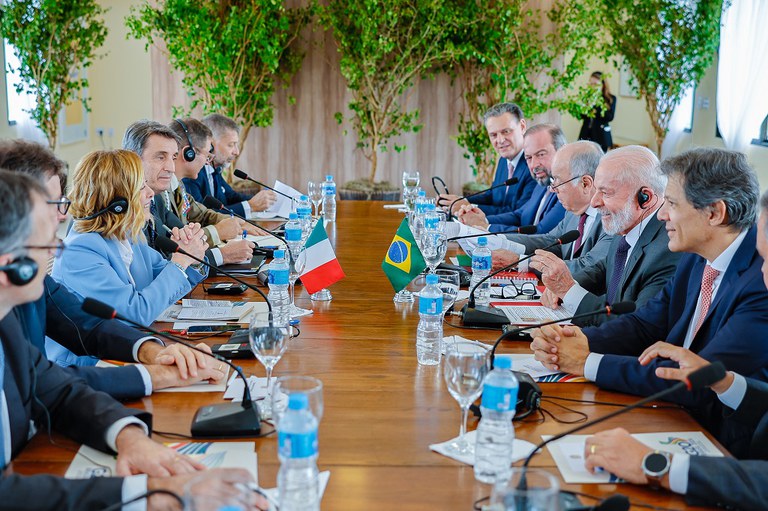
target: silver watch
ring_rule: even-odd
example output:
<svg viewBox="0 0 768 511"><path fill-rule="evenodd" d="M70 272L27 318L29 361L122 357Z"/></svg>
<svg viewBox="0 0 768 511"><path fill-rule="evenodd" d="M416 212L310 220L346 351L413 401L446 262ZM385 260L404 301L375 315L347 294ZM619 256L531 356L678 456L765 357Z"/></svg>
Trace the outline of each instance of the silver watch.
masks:
<svg viewBox="0 0 768 511"><path fill-rule="evenodd" d="M671 458L668 453L660 451L654 451L645 455L642 462L642 466L643 472L649 481L649 485L655 488L660 487L662 478L669 472L671 464Z"/></svg>

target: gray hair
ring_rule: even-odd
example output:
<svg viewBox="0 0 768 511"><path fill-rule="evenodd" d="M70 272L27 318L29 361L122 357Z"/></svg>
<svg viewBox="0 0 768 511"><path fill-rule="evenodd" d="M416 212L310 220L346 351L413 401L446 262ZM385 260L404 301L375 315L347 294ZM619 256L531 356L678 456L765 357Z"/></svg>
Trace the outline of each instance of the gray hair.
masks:
<svg viewBox="0 0 768 511"><path fill-rule="evenodd" d="M572 178L581 177L587 175L594 178L596 170L604 153L600 145L592 141L582 140L563 146L572 149L572 154L569 161L570 169Z"/></svg>
<svg viewBox="0 0 768 511"><path fill-rule="evenodd" d="M218 138L228 131L232 130L239 134L240 130L240 126L232 119L221 114L210 114L202 119L202 122L212 131L214 138Z"/></svg>
<svg viewBox="0 0 768 511"><path fill-rule="evenodd" d="M34 191L43 197L47 197L47 193L41 182L30 175L0 169L0 208L3 212L3 220L0 224L0 253L18 255L24 252L23 246L27 241L32 231L32 211L33 205L32 198Z"/></svg>
<svg viewBox="0 0 768 511"><path fill-rule="evenodd" d="M659 171L659 161L656 155L648 148L636 145L630 145L611 150L603 156L600 164L617 162L618 178L620 182L632 184L638 188L648 187L657 195L663 195L667 182L667 176Z"/></svg>
<svg viewBox="0 0 768 511"><path fill-rule="evenodd" d="M192 144L199 149L209 150L204 145L207 139L213 137L211 130L199 120L191 118L173 120L169 125L180 141L179 148L184 147L188 144L187 137L188 135ZM183 124L183 127L179 122L180 120ZM184 128L184 127L186 127L186 134Z"/></svg>
<svg viewBox="0 0 768 511"><path fill-rule="evenodd" d="M526 129L524 136L524 138L539 132L545 131L549 134L556 152L568 142L561 128L553 124L543 123L541 124L537 124Z"/></svg>
<svg viewBox="0 0 768 511"><path fill-rule="evenodd" d="M508 113L514 116L518 122L524 119L524 115L522 109L517 104L511 103L500 103L493 106L486 111L483 116L483 124L486 125L489 118L502 116L503 114Z"/></svg>
<svg viewBox="0 0 768 511"><path fill-rule="evenodd" d="M661 172L667 176L677 176L681 179L686 198L697 210L705 209L719 201L724 201L727 217L725 225L733 226L740 231L747 229L755 223L757 215L757 205L759 197L759 186L756 174L743 153L723 149L709 148L697 148L669 158L661 162Z"/></svg>
<svg viewBox="0 0 768 511"><path fill-rule="evenodd" d="M181 140L171 128L156 121L142 119L131 124L127 129L124 135L122 143L122 147L137 154L141 157L146 146L147 142L152 135L159 135L166 138L174 140L177 144L181 144Z"/></svg>

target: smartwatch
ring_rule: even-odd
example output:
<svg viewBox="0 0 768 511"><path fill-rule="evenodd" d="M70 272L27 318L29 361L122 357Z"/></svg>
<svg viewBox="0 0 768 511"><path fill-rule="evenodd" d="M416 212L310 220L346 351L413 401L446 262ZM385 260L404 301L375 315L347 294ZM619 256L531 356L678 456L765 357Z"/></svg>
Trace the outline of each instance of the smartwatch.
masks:
<svg viewBox="0 0 768 511"><path fill-rule="evenodd" d="M671 458L669 454L665 452L656 451L648 453L643 459L642 464L643 473L648 480L651 487L656 488L660 488L662 478L669 472L671 464Z"/></svg>

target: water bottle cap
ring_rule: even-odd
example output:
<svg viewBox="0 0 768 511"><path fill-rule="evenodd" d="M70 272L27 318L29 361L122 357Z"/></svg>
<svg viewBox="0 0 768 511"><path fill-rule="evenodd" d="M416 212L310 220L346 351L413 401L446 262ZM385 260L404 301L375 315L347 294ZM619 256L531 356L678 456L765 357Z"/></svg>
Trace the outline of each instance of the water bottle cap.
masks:
<svg viewBox="0 0 768 511"><path fill-rule="evenodd" d="M305 195L301 195L300 198L301 201L308 201L308 196Z"/></svg>
<svg viewBox="0 0 768 511"><path fill-rule="evenodd" d="M487 244L487 238L483 236L478 238L478 246L483 247L485 247Z"/></svg>
<svg viewBox="0 0 768 511"><path fill-rule="evenodd" d="M331 175L326 175L325 179L329 182L333 180L333 176Z"/></svg>
<svg viewBox="0 0 768 511"><path fill-rule="evenodd" d="M419 190L418 195L420 197L425 197L426 195L426 191L422 190Z"/></svg>
<svg viewBox="0 0 768 511"><path fill-rule="evenodd" d="M298 219L298 214L296 212L292 212L290 213L289 214L289 220L293 220Z"/></svg>
<svg viewBox="0 0 768 511"><path fill-rule="evenodd" d="M512 365L511 363L511 359L507 357L496 356L494 359L494 368L505 369L511 369Z"/></svg>
<svg viewBox="0 0 768 511"><path fill-rule="evenodd" d="M274 259L283 258L285 257L285 251L281 249L277 249L279 250L274 250L274 251L273 255Z"/></svg>
<svg viewBox="0 0 768 511"><path fill-rule="evenodd" d="M427 285L437 284L439 280L438 276L435 274L428 274L426 277L426 281Z"/></svg>
<svg viewBox="0 0 768 511"><path fill-rule="evenodd" d="M300 392L296 393L289 394L288 408L292 410L302 410L308 408L308 398L306 394Z"/></svg>

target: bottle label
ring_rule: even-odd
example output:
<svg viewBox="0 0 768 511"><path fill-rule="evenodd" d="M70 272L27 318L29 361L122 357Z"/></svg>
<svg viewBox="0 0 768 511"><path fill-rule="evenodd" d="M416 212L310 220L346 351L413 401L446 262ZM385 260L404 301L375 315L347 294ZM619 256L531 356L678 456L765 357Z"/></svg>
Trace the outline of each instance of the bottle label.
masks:
<svg viewBox="0 0 768 511"><path fill-rule="evenodd" d="M517 396L517 387L510 388L493 386L486 383L483 388L481 406L488 409L503 412L511 411L515 409Z"/></svg>
<svg viewBox="0 0 768 511"><path fill-rule="evenodd" d="M442 312L442 304L443 300L442 296L435 298L431 298L419 297L419 314L440 315Z"/></svg>
<svg viewBox="0 0 768 511"><path fill-rule="evenodd" d="M286 267L286 269L270 269L268 273L268 283L271 285L285 285L289 284L289 271Z"/></svg>
<svg viewBox="0 0 768 511"><path fill-rule="evenodd" d="M472 256L472 270L479 270L483 271L486 270L490 270L492 265L492 257L489 255L485 256Z"/></svg>
<svg viewBox="0 0 768 511"><path fill-rule="evenodd" d="M327 196L334 196L336 193L336 189L334 185L329 185L331 186L326 185L324 188L324 195Z"/></svg>
<svg viewBox="0 0 768 511"><path fill-rule="evenodd" d="M307 433L292 433L278 432L279 454L285 458L304 458L316 455L318 451L317 429Z"/></svg>
<svg viewBox="0 0 768 511"><path fill-rule="evenodd" d="M428 230L437 230L439 226L439 217L429 217L429 216L425 218L425 228Z"/></svg>
<svg viewBox="0 0 768 511"><path fill-rule="evenodd" d="M286 241L301 241L302 235L302 229L300 228L297 229L292 227L293 228L285 228L285 235Z"/></svg>
<svg viewBox="0 0 768 511"><path fill-rule="evenodd" d="M298 207L296 211L299 218L308 218L311 214L311 208L302 207Z"/></svg>

